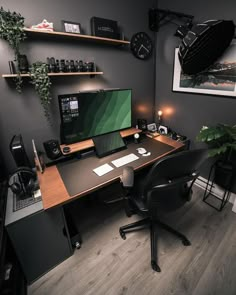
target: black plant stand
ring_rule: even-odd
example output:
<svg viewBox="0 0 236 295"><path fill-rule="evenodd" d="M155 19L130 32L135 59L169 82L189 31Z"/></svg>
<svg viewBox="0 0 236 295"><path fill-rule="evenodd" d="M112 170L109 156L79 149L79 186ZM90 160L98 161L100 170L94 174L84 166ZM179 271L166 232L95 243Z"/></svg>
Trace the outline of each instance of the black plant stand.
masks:
<svg viewBox="0 0 236 295"><path fill-rule="evenodd" d="M222 210L228 201L229 200L232 184L234 178L233 169L233 165L229 164L225 165L220 162L221 161L217 161L211 166L208 178L206 187L203 198L203 201L212 207L219 211L223 211ZM223 189L223 193L222 198L219 197L215 195L212 191L214 184L216 184L220 185ZM216 206L209 202L209 197L217 198L219 202L219 206Z"/></svg>

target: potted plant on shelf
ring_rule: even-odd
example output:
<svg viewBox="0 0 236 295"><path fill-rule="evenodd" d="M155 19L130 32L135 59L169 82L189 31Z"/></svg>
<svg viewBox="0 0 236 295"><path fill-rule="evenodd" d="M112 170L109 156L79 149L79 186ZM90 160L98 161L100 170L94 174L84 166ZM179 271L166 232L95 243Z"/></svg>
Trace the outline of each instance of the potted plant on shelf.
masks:
<svg viewBox="0 0 236 295"><path fill-rule="evenodd" d="M26 39L26 35L24 31L24 17L23 17L18 13L14 12L6 11L1 7L0 12L0 38L1 38L7 41L14 52L16 64L17 77L16 82L16 87L17 91L21 92L22 80L20 74L19 66L20 48L20 43L24 40Z"/></svg>
<svg viewBox="0 0 236 295"><path fill-rule="evenodd" d="M24 30L24 17L19 14L19 13L7 11L0 7L0 38L8 42L8 43L13 50L15 58L17 75L16 82L16 88L18 92L21 92L22 88L21 66L20 66L23 56L27 60L26 56L20 53L20 43L26 39L26 34ZM51 99L50 91L51 83L50 79L48 76L48 69L46 63L40 62L36 62L31 65L30 69L25 68L25 73L28 73L28 70L32 81L31 82L34 86L36 91L39 96L42 105L44 109L44 114L49 121L49 111L48 107L50 103Z"/></svg>
<svg viewBox="0 0 236 295"><path fill-rule="evenodd" d="M209 156L216 158L215 165L215 172L214 181L225 189L230 190L232 189L232 185L236 178L235 171L236 173L236 125L231 126L224 124L218 124L215 126L203 126L198 135L196 140L204 142L209 146Z"/></svg>
<svg viewBox="0 0 236 295"><path fill-rule="evenodd" d="M34 86L37 93L41 101L42 106L43 106L45 117L49 120L50 118L49 107L51 100L51 95L50 91L51 83L50 79L48 75L48 68L47 64L39 61L37 61L30 66L29 73L31 78L31 82Z"/></svg>

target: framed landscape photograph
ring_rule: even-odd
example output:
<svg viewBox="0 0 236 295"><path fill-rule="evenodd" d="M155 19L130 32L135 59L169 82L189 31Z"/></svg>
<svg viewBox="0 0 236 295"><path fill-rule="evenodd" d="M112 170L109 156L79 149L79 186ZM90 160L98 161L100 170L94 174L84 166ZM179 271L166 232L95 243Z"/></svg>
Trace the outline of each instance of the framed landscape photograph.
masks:
<svg viewBox="0 0 236 295"><path fill-rule="evenodd" d="M194 93L216 95L225 96L229 96L233 97L236 96L236 44L231 44L220 58L214 64L204 71L198 74L192 75L183 74L180 64L178 56L178 48L175 49L174 67L173 82L173 91Z"/></svg>
<svg viewBox="0 0 236 295"><path fill-rule="evenodd" d="M62 22L63 28L64 31L68 33L72 33L79 34L81 33L81 27L80 23L70 22L72 21L67 21L63 20Z"/></svg>

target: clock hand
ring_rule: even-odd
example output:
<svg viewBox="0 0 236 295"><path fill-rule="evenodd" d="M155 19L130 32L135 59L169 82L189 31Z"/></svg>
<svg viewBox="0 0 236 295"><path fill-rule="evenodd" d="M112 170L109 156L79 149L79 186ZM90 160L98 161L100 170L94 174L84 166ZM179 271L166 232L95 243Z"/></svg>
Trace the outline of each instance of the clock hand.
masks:
<svg viewBox="0 0 236 295"><path fill-rule="evenodd" d="M139 51L143 48L148 52L150 51L142 44L139 48L138 53L139 55Z"/></svg>
<svg viewBox="0 0 236 295"><path fill-rule="evenodd" d="M149 51L143 44L142 46L148 53Z"/></svg>
<svg viewBox="0 0 236 295"><path fill-rule="evenodd" d="M143 45L142 44L139 48L138 53L139 55L139 52L141 49Z"/></svg>

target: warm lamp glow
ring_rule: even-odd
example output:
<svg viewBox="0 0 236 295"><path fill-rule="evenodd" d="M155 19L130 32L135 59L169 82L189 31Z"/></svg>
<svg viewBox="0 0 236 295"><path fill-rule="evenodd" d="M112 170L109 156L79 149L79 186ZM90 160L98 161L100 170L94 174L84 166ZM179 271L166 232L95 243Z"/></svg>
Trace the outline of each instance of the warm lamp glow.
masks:
<svg viewBox="0 0 236 295"><path fill-rule="evenodd" d="M160 109L158 112L158 116L161 117L163 113Z"/></svg>
<svg viewBox="0 0 236 295"><path fill-rule="evenodd" d="M166 107L165 110L165 115L171 116L172 115L176 112L175 111L173 107Z"/></svg>
<svg viewBox="0 0 236 295"><path fill-rule="evenodd" d="M137 108L137 111L143 114L144 114L148 112L148 110L147 106L143 105L139 105L135 108Z"/></svg>

